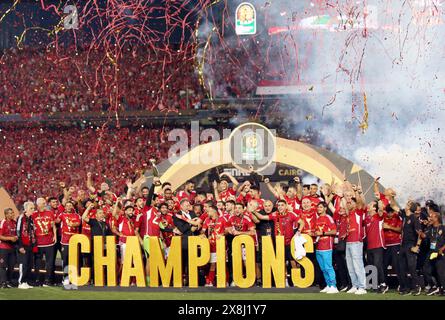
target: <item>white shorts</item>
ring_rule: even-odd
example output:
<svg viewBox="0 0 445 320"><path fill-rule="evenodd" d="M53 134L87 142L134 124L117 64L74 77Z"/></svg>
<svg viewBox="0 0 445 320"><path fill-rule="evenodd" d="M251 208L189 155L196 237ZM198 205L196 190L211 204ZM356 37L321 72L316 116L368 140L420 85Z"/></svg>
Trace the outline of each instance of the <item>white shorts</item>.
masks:
<svg viewBox="0 0 445 320"><path fill-rule="evenodd" d="M120 244L120 250L121 262L122 264L125 256L126 243L125 245L125 243L121 243L123 244Z"/></svg>
<svg viewBox="0 0 445 320"><path fill-rule="evenodd" d="M211 254L210 252L210 263L216 263L217 261L217 254L212 252Z"/></svg>

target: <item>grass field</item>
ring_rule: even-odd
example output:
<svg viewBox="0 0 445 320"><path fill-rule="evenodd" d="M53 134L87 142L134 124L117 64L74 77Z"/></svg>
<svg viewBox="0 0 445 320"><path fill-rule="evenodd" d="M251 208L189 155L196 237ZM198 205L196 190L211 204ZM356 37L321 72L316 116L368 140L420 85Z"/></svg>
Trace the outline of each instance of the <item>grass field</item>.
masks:
<svg viewBox="0 0 445 320"><path fill-rule="evenodd" d="M65 290L60 287L53 287L47 288L40 287L26 290L12 289L0 289L0 300L445 300L445 296L437 296L429 297L425 295L417 296L401 296L397 293L393 292L384 295L372 293L360 296L343 293L332 295L318 293L290 292L280 293L276 292L272 293L232 292L216 292L216 290L205 292L177 292L165 290L161 291L119 291L103 290L99 291L89 290Z"/></svg>

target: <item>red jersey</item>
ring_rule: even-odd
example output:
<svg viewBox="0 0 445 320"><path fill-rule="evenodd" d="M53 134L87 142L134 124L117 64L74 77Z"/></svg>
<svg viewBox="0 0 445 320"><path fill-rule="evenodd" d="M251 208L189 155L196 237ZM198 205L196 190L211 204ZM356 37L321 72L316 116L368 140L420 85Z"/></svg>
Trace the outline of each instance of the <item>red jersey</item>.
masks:
<svg viewBox="0 0 445 320"><path fill-rule="evenodd" d="M390 203L388 199L386 198L384 194L380 193L379 192L379 197L380 199L383 203L384 207L385 207Z"/></svg>
<svg viewBox="0 0 445 320"><path fill-rule="evenodd" d="M316 220L316 228L315 226L316 231L326 232L334 230L336 231L337 230L336 225L333 218L329 215L325 214L326 215L319 216ZM319 236L318 241L316 244L316 250L321 251L332 250L333 248L334 236Z"/></svg>
<svg viewBox="0 0 445 320"><path fill-rule="evenodd" d="M377 213L372 216L368 215L365 218L364 223L366 228L367 244L367 249L373 249L378 248L385 247L384 239L383 226L383 215L381 218Z"/></svg>
<svg viewBox="0 0 445 320"><path fill-rule="evenodd" d="M392 230L384 229L383 232L384 232L384 236L385 246L387 246L400 245L402 237L401 232L396 232ZM397 213L393 213L391 217L391 219L385 211L383 218L384 216L384 218L383 222L393 227L397 228L401 228L403 222L401 218Z"/></svg>
<svg viewBox="0 0 445 320"><path fill-rule="evenodd" d="M35 211L32 216L36 230L36 238L38 247L43 247L50 246L55 244L54 237L54 233L53 226L55 222L55 218L53 212L49 211L41 211L43 212Z"/></svg>
<svg viewBox="0 0 445 320"><path fill-rule="evenodd" d="M220 192L219 195L220 200L225 202L226 201L227 201L230 196L234 196L236 195L236 191L231 187L230 186L227 190L223 191Z"/></svg>
<svg viewBox="0 0 445 320"><path fill-rule="evenodd" d="M11 237L13 236L17 236L17 228L16 221L14 220L7 220L5 219L0 222L0 235L3 236ZM14 247L14 242L0 240L0 249L13 249Z"/></svg>
<svg viewBox="0 0 445 320"><path fill-rule="evenodd" d="M132 220L128 218L124 215L121 215L117 220L117 228L119 232L123 234L124 235L119 237L119 244L125 244L126 242L126 237L131 236L135 236L135 230L134 225Z"/></svg>
<svg viewBox="0 0 445 320"><path fill-rule="evenodd" d="M311 209L306 211L304 210L297 210L296 213L297 214L303 219L304 223L304 227L302 231L302 233L311 235L315 232L316 220L317 215L315 209Z"/></svg>
<svg viewBox="0 0 445 320"><path fill-rule="evenodd" d="M317 195L313 196L308 195L310 196L306 196L302 198L302 200L306 198L310 200L311 201L311 205L314 210L320 202L324 200Z"/></svg>
<svg viewBox="0 0 445 320"><path fill-rule="evenodd" d="M252 198L252 197L249 193L245 195L244 196L241 192L236 199L235 202L239 203L243 203L244 205L248 205L247 204Z"/></svg>
<svg viewBox="0 0 445 320"><path fill-rule="evenodd" d="M224 235L225 231L225 220L222 218L211 219L209 216L204 222L203 225L202 230L206 235L209 240L210 246L210 251L213 253L217 252L216 251L216 244L217 236L220 235Z"/></svg>
<svg viewBox="0 0 445 320"><path fill-rule="evenodd" d="M91 239L91 227L89 224L82 220L82 234L87 236L87 237ZM96 215L96 209L91 209L87 216L90 219L94 219L96 218L95 213ZM113 216L111 215L110 215L111 217ZM111 228L111 225L110 226Z"/></svg>
<svg viewBox="0 0 445 320"><path fill-rule="evenodd" d="M334 221L336 222L337 228L338 238L339 240L343 240L347 237L348 231L348 219L349 221L348 215L340 215L338 210L336 210L334 214Z"/></svg>
<svg viewBox="0 0 445 320"><path fill-rule="evenodd" d="M194 200L196 196L196 191L192 191L191 193L188 193L183 190L182 190L178 192L176 196L177 196L178 202L181 202L182 199L187 199L192 205L194 202Z"/></svg>
<svg viewBox="0 0 445 320"><path fill-rule="evenodd" d="M230 218L232 215L230 213L224 212L222 216L222 218L224 222L226 227L228 227L228 222Z"/></svg>
<svg viewBox="0 0 445 320"><path fill-rule="evenodd" d="M275 236L284 236L285 245L290 245L292 239L294 235L294 224L298 222L300 218L297 214L285 211L287 212L285 214L281 214L277 212L273 212L269 215L269 219L273 221L275 226Z"/></svg>
<svg viewBox="0 0 445 320"><path fill-rule="evenodd" d="M170 213L164 214L166 215L161 214L159 218L159 223L165 228L174 229L175 227L174 223L173 222L173 215ZM169 248L171 244L171 240L174 235L173 232L166 231L162 231L162 235L164 239L165 245Z"/></svg>
<svg viewBox="0 0 445 320"><path fill-rule="evenodd" d="M287 203L287 204L292 206L294 212L295 212L300 209L301 203L301 202L297 197L291 198L286 195L284 195L284 199Z"/></svg>
<svg viewBox="0 0 445 320"><path fill-rule="evenodd" d="M208 216L207 212L203 212L198 218L203 222L208 218Z"/></svg>
<svg viewBox="0 0 445 320"><path fill-rule="evenodd" d="M231 227L233 227L236 231L245 232L249 231L252 227L256 227L252 220L245 215L243 214L242 216L238 216L234 215L230 217L226 225L226 228ZM256 234L251 236L254 240L256 245Z"/></svg>
<svg viewBox="0 0 445 320"><path fill-rule="evenodd" d="M73 212L74 213L62 213L58 216L61 221L61 239L60 243L63 245L69 245L69 241L72 236L72 235L80 233L79 232L81 219L79 215L77 213ZM79 226L75 227L72 227L68 226L68 222L72 224L75 223L79 223Z"/></svg>
<svg viewBox="0 0 445 320"><path fill-rule="evenodd" d="M152 207L141 215L135 225L135 227L139 229L139 233L142 238L147 235L148 236L154 236L161 237L161 232L159 224L160 220L159 214L156 208Z"/></svg>
<svg viewBox="0 0 445 320"><path fill-rule="evenodd" d="M363 221L365 213L365 210L359 209L354 210L349 212L348 221L348 234L346 238L347 243L348 242L362 242L364 237L364 230Z"/></svg>

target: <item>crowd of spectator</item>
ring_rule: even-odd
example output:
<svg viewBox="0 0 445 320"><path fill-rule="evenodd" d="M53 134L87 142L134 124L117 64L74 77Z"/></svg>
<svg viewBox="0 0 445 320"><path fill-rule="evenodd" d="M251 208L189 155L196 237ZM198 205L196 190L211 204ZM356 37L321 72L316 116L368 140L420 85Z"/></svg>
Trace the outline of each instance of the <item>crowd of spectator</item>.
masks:
<svg viewBox="0 0 445 320"><path fill-rule="evenodd" d="M161 54L140 47L123 49L118 58L102 50L90 50L86 48L77 49L60 47L48 49L26 48L22 49L12 48L0 55L0 114L97 111L104 111L109 109L164 110L178 110L197 107L203 96L195 71L192 49L188 48L168 53Z"/></svg>
<svg viewBox="0 0 445 320"><path fill-rule="evenodd" d="M144 164L149 165L149 158L160 159L167 158L169 146L167 129L141 128L102 129L56 128L32 128L13 130L0 129L0 183L10 194L18 205L29 199L34 199L42 194L48 194L57 189L60 181L64 181L71 185L80 185L84 183L86 171L92 171L108 180L110 184L117 188L123 187L127 178L135 174L136 170L143 168Z"/></svg>

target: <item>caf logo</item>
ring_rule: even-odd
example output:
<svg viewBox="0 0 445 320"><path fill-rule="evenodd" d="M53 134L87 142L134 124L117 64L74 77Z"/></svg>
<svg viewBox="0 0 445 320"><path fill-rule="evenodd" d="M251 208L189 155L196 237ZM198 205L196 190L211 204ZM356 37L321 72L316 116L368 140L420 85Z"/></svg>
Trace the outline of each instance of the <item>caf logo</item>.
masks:
<svg viewBox="0 0 445 320"><path fill-rule="evenodd" d="M244 2L237 6L235 17L236 21L235 25L235 29L237 35L252 35L256 34L256 12L255 8L252 4L247 2Z"/></svg>
<svg viewBox="0 0 445 320"><path fill-rule="evenodd" d="M248 171L251 166L256 171L260 171L272 163L275 156L275 136L269 129L262 125L255 123L246 123L234 129L229 137L230 153L232 164L237 168L243 171Z"/></svg>
<svg viewBox="0 0 445 320"><path fill-rule="evenodd" d="M252 5L245 3L243 4L241 4L237 12L237 18L240 22L242 24L248 24L252 22L255 16L255 13L253 8Z"/></svg>

